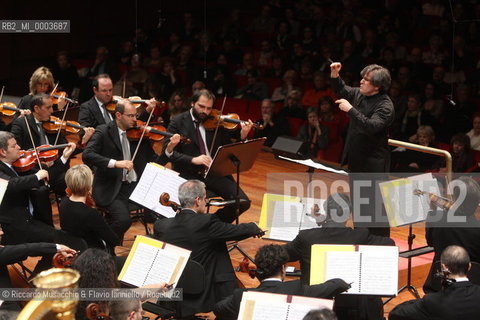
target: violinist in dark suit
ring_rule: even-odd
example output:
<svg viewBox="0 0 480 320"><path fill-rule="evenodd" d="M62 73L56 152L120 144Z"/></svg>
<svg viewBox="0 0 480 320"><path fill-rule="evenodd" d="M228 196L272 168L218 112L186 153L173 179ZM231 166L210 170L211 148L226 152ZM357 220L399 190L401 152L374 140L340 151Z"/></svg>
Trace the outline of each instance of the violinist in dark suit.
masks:
<svg viewBox="0 0 480 320"><path fill-rule="evenodd" d="M19 176L11 165L19 158L20 149L12 133L8 132L0 131L0 178L8 180L7 188L0 206L0 220L5 234L2 241L6 244L13 244L35 242L52 242L54 239L54 229L52 220L50 200L48 196L48 190L45 186L43 180L47 180L51 177L55 177L62 173L66 170L66 163L75 149L75 144L71 143L64 150L60 161L55 162L55 164L46 170L33 170L23 173Z"/></svg>
<svg viewBox="0 0 480 320"><path fill-rule="evenodd" d="M467 252L463 247L453 245L447 247L443 252L441 256L441 264L442 272L445 276L443 290L439 292L427 294L422 298L405 302L395 307L389 314L389 319L394 320L417 320L437 319L441 320L462 319L480 319L480 308L478 304L480 300L480 286L471 283L467 277L467 273L471 266L469 256Z"/></svg>
<svg viewBox="0 0 480 320"><path fill-rule="evenodd" d="M213 142L214 132L206 130L203 124L211 114L215 97L210 91L203 89L193 94L191 109L176 116L172 119L168 127L168 131L172 133L177 133L192 140L192 144L186 144L180 145L171 153L165 152L172 163L173 169L186 179L193 179L204 180L208 190L212 191L226 200L231 200L235 198L236 192L236 183L231 176L219 177L209 177L205 179L198 173L209 166L212 160L212 156L216 153L218 146L232 143L232 134L222 127L218 127L218 133L211 152L210 148ZM233 222L236 217L234 206L221 208L216 213L223 222ZM246 138L253 125L251 121L246 123L242 123L239 138L243 140ZM250 202L246 194L240 189L239 197L249 201L240 202L240 214L247 210L250 206ZM168 139L164 142L168 144ZM236 134L238 139L238 131Z"/></svg>
<svg viewBox="0 0 480 320"><path fill-rule="evenodd" d="M154 226L156 238L192 251L189 258L203 265L205 272L205 287L202 293L194 295L184 294L179 311L182 317L191 316L198 312L207 312L211 310L216 302L230 295L237 286L237 282L225 241L238 241L254 236L259 236L262 232L254 222L234 225L220 221L218 215L206 214L206 195L205 184L198 180L189 180L179 187L178 196L182 210L173 218L157 220Z"/></svg>
<svg viewBox="0 0 480 320"><path fill-rule="evenodd" d="M123 100L117 104L115 114L115 121L97 127L95 133L83 153L83 162L89 166L96 168L93 184L93 197L97 205L108 209L111 226L121 240L131 224L128 206L128 200L141 176L147 163L153 161L162 162L161 158L156 156L148 140L142 139L136 157L131 160L139 141L129 141L126 131L136 126L137 112L135 107L127 100ZM179 136L177 135L169 141L173 142L167 147L173 149L179 141ZM147 111L155 105L156 101L152 99L147 102Z"/></svg>
<svg viewBox="0 0 480 320"><path fill-rule="evenodd" d="M67 144L67 141L64 136L60 134L57 142L57 132L48 132L43 128L43 123L49 120L53 110L53 105L51 97L43 93L33 96L30 108L31 114L26 116L27 123L22 116L13 121L11 131L15 136L17 142L22 149L27 150L33 148L32 139L36 147L43 145ZM50 184L55 193L59 195L64 195L64 191L66 187L64 180L64 175L60 175L55 179L51 179ZM90 138L94 132L94 128L85 128L85 133L82 138L82 143L85 144ZM50 164L46 163L48 167Z"/></svg>
<svg viewBox="0 0 480 320"><path fill-rule="evenodd" d="M255 256L255 263L257 267L257 277L261 282L258 287L250 289L236 289L232 295L218 302L215 306L213 310L216 317L223 320L230 319L237 319L243 292L248 291L257 291L273 293L332 299L336 295L351 288L346 282L340 279L332 279L320 284L310 286L302 283L300 280L284 281L286 267L285 265L288 261L288 254L282 246L271 244L260 248Z"/></svg>
<svg viewBox="0 0 480 320"><path fill-rule="evenodd" d="M113 98L113 86L112 81L108 74L100 74L93 79L93 88L94 96L90 99L82 104L81 103L78 121L81 125L95 128L99 125L108 123L114 120L114 116L109 113L105 108L105 104L111 102Z"/></svg>

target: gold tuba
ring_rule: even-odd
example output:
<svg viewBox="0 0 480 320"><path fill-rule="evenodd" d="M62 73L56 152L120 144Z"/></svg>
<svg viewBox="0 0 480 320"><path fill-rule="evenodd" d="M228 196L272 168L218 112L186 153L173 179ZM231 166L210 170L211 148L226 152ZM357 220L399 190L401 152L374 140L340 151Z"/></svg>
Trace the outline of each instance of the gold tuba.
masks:
<svg viewBox="0 0 480 320"><path fill-rule="evenodd" d="M16 320L41 320L51 319L60 320L71 320L75 319L75 308L79 300L72 295L68 295L70 298L55 300L31 300L22 310ZM80 276L76 270L65 268L53 268L42 272L35 277L32 281L35 286L40 289L44 289L53 290L58 293L70 291L70 292L77 288L77 283Z"/></svg>

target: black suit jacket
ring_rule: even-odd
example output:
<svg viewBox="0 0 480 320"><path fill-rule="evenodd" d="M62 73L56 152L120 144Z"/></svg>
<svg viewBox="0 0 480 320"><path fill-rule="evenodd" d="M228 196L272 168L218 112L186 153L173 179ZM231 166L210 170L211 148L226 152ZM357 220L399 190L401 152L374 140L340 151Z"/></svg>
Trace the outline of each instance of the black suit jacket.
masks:
<svg viewBox="0 0 480 320"><path fill-rule="evenodd" d="M105 124L105 120L103 115L99 109L98 104L94 96L92 98L80 105L79 115L78 122L83 126L96 128L98 125Z"/></svg>
<svg viewBox="0 0 480 320"><path fill-rule="evenodd" d="M350 120L342 158L342 164L348 164L350 172L388 172L390 163L390 153L388 145L388 129L393 122L395 114L393 104L391 100L387 94L381 93L371 96L365 96L359 92L359 88L353 88L346 85L340 77L331 79L332 87L338 97L347 99L352 104L353 108L347 113Z"/></svg>
<svg viewBox="0 0 480 320"><path fill-rule="evenodd" d="M6 244L12 244L39 241L52 241L50 235L45 233L53 232L51 220L51 204L48 196L49 192L42 181L38 181L37 176L31 171L22 176L18 176L4 163L0 160L0 178L4 179L9 181L3 200L0 206L0 220L5 234L3 237L2 242ZM54 178L65 171L66 166L60 161L54 164L49 170L49 174ZM33 218L29 212L29 198L33 206Z"/></svg>
<svg viewBox="0 0 480 320"><path fill-rule="evenodd" d="M306 296L309 297L324 298L331 299L336 295L348 289L349 285L340 279L333 279L325 282L326 283L310 286L302 284L300 280L298 280L283 282L272 280L262 281L258 287L253 289L236 289L232 295L216 303L213 310L218 319L224 320L229 319L237 319L243 292L248 291L257 291L282 294Z"/></svg>
<svg viewBox="0 0 480 320"><path fill-rule="evenodd" d="M196 166L191 163L192 158L199 156L200 152L198 141L197 141L195 125L191 117L190 109L174 117L170 122L167 130L172 133L177 133L192 140L192 144L185 144L183 143L176 146L170 159L174 170L180 173L181 176L187 179L200 179L200 175L197 173L202 169L202 166ZM226 130L222 127L220 127L216 138L214 147L211 156L213 158L219 146L231 143L233 138L238 138L238 131L231 133ZM209 150L214 136L214 131L210 131L206 130L206 143ZM166 139L164 146L168 145L169 139Z"/></svg>
<svg viewBox="0 0 480 320"><path fill-rule="evenodd" d="M205 270L205 289L200 295L184 295L181 305L181 315L186 316L201 312L207 312L211 311L215 303L231 294L237 286L235 275L226 246L226 241L241 240L257 234L261 231L255 223L244 223L237 225L233 225L219 221L217 216L209 214L198 214L191 210L185 208L173 218L157 220L154 227L156 238L192 251L190 258L203 266Z"/></svg>
<svg viewBox="0 0 480 320"><path fill-rule="evenodd" d="M480 286L473 284L468 281L463 282L457 282L440 292L428 294L421 299L407 301L395 307L389 314L389 319L394 320L419 319L470 320L480 319L480 309L479 305L480 297Z"/></svg>
<svg viewBox="0 0 480 320"><path fill-rule="evenodd" d="M33 147L24 118L18 118L13 121L11 131L13 133L18 144L24 151ZM34 142L37 147L40 145L40 135L38 127L32 114L27 116L27 118L31 131ZM49 141L49 144L54 145L57 133L45 133ZM57 144L64 144L68 142L61 133Z"/></svg>
<svg viewBox="0 0 480 320"><path fill-rule="evenodd" d="M24 260L29 256L42 256L56 253L57 249L55 243L27 243L25 244L11 245L0 247L0 288L10 288L12 287L7 267L8 264L12 264ZM20 310L18 303L12 302L5 302L0 308L0 309L15 310Z"/></svg>
<svg viewBox="0 0 480 320"><path fill-rule="evenodd" d="M311 251L311 246L314 244L343 244L366 245L395 245L394 241L389 238L373 235L368 232L368 229L352 229L341 224L337 224L332 222L327 224L320 228L316 228L300 231L296 238L285 246L289 255L290 261L295 261L300 260L300 262L302 273L302 280L304 284L309 283L310 275Z"/></svg>
<svg viewBox="0 0 480 320"><path fill-rule="evenodd" d="M98 206L105 207L110 205L117 195L121 187L123 175L123 169L117 168L107 168L110 159L123 160L123 152L117 125L114 120L107 125L101 125L97 127L86 148L83 153L83 161L91 167L96 167L93 185L93 196ZM148 140L144 139L141 144L134 161L134 168L139 180L147 163L153 161L159 161L151 147ZM130 142L130 149L132 156L135 151L138 142Z"/></svg>

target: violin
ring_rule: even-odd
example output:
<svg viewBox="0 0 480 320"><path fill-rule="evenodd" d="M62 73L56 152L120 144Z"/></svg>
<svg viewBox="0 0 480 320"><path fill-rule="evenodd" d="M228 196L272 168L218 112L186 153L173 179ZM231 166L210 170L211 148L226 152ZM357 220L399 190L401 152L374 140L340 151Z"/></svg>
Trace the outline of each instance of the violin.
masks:
<svg viewBox="0 0 480 320"><path fill-rule="evenodd" d="M454 202L447 198L431 193L427 192L417 189L413 190L414 195L427 195L432 203L436 205L438 207L445 210L448 210L453 206Z"/></svg>
<svg viewBox="0 0 480 320"><path fill-rule="evenodd" d="M230 113L226 115L222 115L220 111L216 109L212 109L210 114L207 119L202 123L206 130L215 130L219 126L223 126L225 129L232 130L237 128L239 124L247 122L240 119L237 113ZM253 127L257 129L263 129L263 125L254 123Z"/></svg>
<svg viewBox="0 0 480 320"><path fill-rule="evenodd" d="M91 208L95 208L96 206L95 200L94 200L91 192L89 192L86 197L86 200L85 205ZM66 196L69 197L73 194L70 188L68 186L65 190Z"/></svg>
<svg viewBox="0 0 480 320"><path fill-rule="evenodd" d="M49 120L42 123L43 129L49 133L55 133L59 131L60 129L66 133L67 134L78 134L80 130L85 128L86 127L81 125L77 122L68 120L69 121L63 121L59 118L51 115Z"/></svg>
<svg viewBox="0 0 480 320"><path fill-rule="evenodd" d="M80 252L78 251L77 250L76 254L71 257L65 257L62 253L58 252L54 255L52 261L52 265L56 268L70 268L75 260L78 256Z"/></svg>
<svg viewBox="0 0 480 320"><path fill-rule="evenodd" d="M16 171L21 172L26 172L32 169L37 164L38 160L45 162L55 161L58 158L59 152L58 150L64 148L68 146L68 144L54 145L43 145L38 147L34 150L20 150L20 156L12 165Z"/></svg>
<svg viewBox="0 0 480 320"><path fill-rule="evenodd" d="M7 116L10 117L14 116L16 112L20 112L22 110L18 108L17 108L15 104L11 102L3 102L1 103L0 104L0 114L1 112L3 116Z"/></svg>
<svg viewBox="0 0 480 320"><path fill-rule="evenodd" d="M178 213L181 209L181 206L177 203L173 201L170 201L170 196L168 193L164 192L160 195L159 200L160 204L164 205L162 206L167 206L171 207L174 211Z"/></svg>
<svg viewBox="0 0 480 320"><path fill-rule="evenodd" d="M162 141L164 137L171 138L174 134L167 131L166 128L160 125L145 126L145 122L141 121L142 120L137 120L137 124L134 128L127 129L127 137L132 140L135 141L139 140L141 136L143 131L145 130L145 136L149 138L152 142L158 142ZM181 137L180 139L183 143L187 144L191 143L191 140L185 137Z"/></svg>
<svg viewBox="0 0 480 320"><path fill-rule="evenodd" d="M125 100L122 97L118 96L113 96L113 100L106 104L105 107L110 113L114 113L117 105L121 100ZM133 96L126 99L127 100L137 109L141 106L142 103L145 103L150 100L141 99L141 98L137 96ZM156 101L156 106L162 107L166 107L166 102L162 101Z"/></svg>
<svg viewBox="0 0 480 320"><path fill-rule="evenodd" d="M52 99L52 103L58 105L61 99L69 102L74 104L78 104L78 101L70 98L69 99L67 94L65 91L61 91L54 89L50 95L50 96Z"/></svg>

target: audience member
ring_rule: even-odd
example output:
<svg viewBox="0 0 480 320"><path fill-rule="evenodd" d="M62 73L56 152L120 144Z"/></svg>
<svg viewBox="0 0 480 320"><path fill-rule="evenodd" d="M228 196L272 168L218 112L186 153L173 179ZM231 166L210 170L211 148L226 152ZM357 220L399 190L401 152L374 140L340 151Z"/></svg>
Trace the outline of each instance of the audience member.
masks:
<svg viewBox="0 0 480 320"><path fill-rule="evenodd" d="M264 127L261 129L255 129L254 138L266 137L265 146L271 147L275 141L279 136L286 135L289 133L289 128L288 123L285 118L281 117L274 113L274 106L273 102L269 99L264 99L261 104L261 110L262 118L254 122Z"/></svg>
<svg viewBox="0 0 480 320"><path fill-rule="evenodd" d="M307 157L311 159L316 159L318 151L326 148L328 144L329 138L329 129L322 124L319 118L318 108L314 107L307 108L307 118L308 122L301 125L297 137L305 142L306 146L304 152Z"/></svg>

